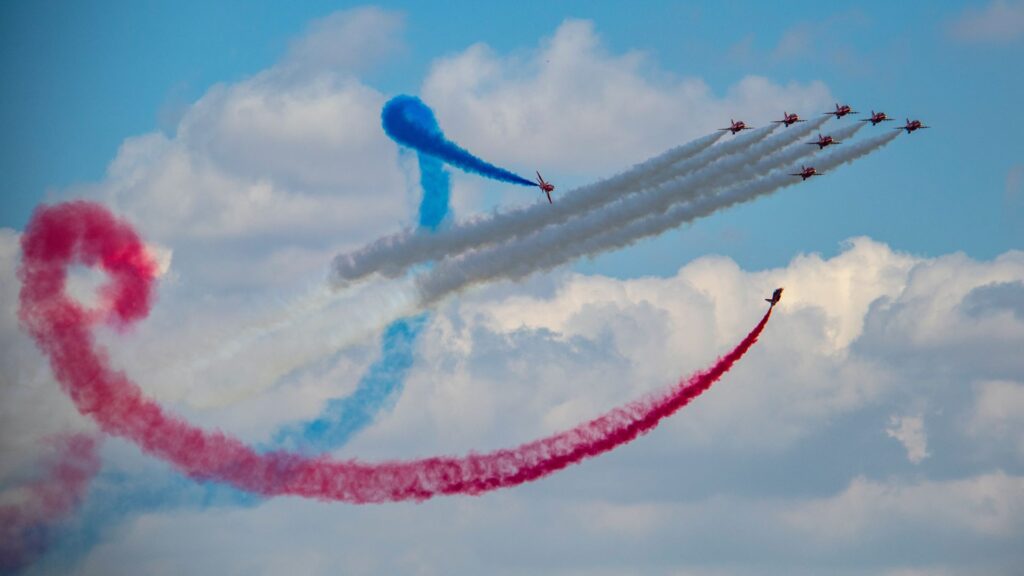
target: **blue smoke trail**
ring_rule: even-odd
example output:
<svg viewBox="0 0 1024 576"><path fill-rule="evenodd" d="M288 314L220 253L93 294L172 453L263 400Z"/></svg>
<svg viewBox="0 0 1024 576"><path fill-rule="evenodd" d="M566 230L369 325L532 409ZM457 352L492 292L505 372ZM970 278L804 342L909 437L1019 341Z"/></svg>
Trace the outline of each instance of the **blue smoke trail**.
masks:
<svg viewBox="0 0 1024 576"><path fill-rule="evenodd" d="M439 127L432 111L418 98L401 94L386 103L382 112L382 121L385 132L395 141L424 154L432 156L462 170L500 181L526 186L537 186L533 182L502 168L493 165L475 156L465 149L447 139Z"/></svg>
<svg viewBox="0 0 1024 576"><path fill-rule="evenodd" d="M45 557L29 569L40 574L65 572L101 542L107 531L127 519L142 513L184 508L196 509L253 507L264 501L258 496L213 482L199 482L169 469L154 478L143 478L112 470L105 470L94 479L89 495L77 519L62 528L59 537ZM267 449L296 449L305 452L329 452L342 447L358 433L372 423L376 414L387 407L401 391L406 377L414 362L416 341L430 318L427 313L395 321L385 329L381 339L381 356L363 375L352 394L346 397L329 401L319 416L307 422L286 426L276 433ZM420 152L418 157L422 195L417 223L424 229L436 230L450 214L450 175L440 160ZM435 130L440 131L431 111L420 103Z"/></svg>
<svg viewBox="0 0 1024 576"><path fill-rule="evenodd" d="M414 349L417 338L427 321L427 314L421 314L414 317L397 320L386 328L382 337L382 355L365 373L355 391L347 397L329 401L319 416L312 420L282 428L274 437L273 444L279 448L308 452L327 452L343 446L357 433L372 423L375 416L401 388L414 361Z"/></svg>
<svg viewBox="0 0 1024 576"><path fill-rule="evenodd" d="M419 208L419 226L431 231L437 230L449 213L450 187L450 176L441 161L423 153L418 153L421 189L424 191Z"/></svg>

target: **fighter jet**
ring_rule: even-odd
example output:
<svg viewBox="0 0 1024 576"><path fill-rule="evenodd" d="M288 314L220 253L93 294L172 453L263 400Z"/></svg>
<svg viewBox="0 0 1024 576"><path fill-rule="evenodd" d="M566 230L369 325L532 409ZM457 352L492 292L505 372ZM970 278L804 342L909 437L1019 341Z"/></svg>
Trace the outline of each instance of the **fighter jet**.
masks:
<svg viewBox="0 0 1024 576"><path fill-rule="evenodd" d="M807 167L801 166L801 172L797 173L792 173L789 175L796 176L800 176L804 181L809 178L822 175L822 173L817 172L814 167Z"/></svg>
<svg viewBox="0 0 1024 576"><path fill-rule="evenodd" d="M727 128L717 129L720 131L730 131L734 135L739 132L743 130L748 130L753 128L745 125L744 121L735 121L731 119L731 126Z"/></svg>
<svg viewBox="0 0 1024 576"><path fill-rule="evenodd" d="M834 140L832 136L823 136L819 133L817 141L813 141L805 144L814 145L818 145L820 150L827 146L842 143Z"/></svg>
<svg viewBox="0 0 1024 576"><path fill-rule="evenodd" d="M892 119L887 117L887 115L883 112L876 112L872 111L871 118L859 120L865 122L871 122L872 126L876 125L881 122L888 121L892 121Z"/></svg>
<svg viewBox="0 0 1024 576"><path fill-rule="evenodd" d="M782 295L783 289L782 287L775 289L771 298L766 298L765 301L770 303L771 308L780 301Z"/></svg>
<svg viewBox="0 0 1024 576"><path fill-rule="evenodd" d="M545 181L537 170L537 185L542 191L546 193L549 203L553 204L551 196L551 192L553 192L555 188L553 185Z"/></svg>
<svg viewBox="0 0 1024 576"><path fill-rule="evenodd" d="M805 120L801 120L797 113L789 114L784 111L784 115L782 120L771 121L774 123L781 123L788 127L793 124L799 122L805 122Z"/></svg>
<svg viewBox="0 0 1024 576"><path fill-rule="evenodd" d="M848 114L858 114L858 112L852 110L849 105L841 105L837 103L835 105L836 110L824 113L824 115L834 115L838 119Z"/></svg>
<svg viewBox="0 0 1024 576"><path fill-rule="evenodd" d="M931 128L928 126L922 125L921 121L917 120L912 121L908 118L904 127L895 128L895 130L906 130L908 134L916 130L924 128Z"/></svg>

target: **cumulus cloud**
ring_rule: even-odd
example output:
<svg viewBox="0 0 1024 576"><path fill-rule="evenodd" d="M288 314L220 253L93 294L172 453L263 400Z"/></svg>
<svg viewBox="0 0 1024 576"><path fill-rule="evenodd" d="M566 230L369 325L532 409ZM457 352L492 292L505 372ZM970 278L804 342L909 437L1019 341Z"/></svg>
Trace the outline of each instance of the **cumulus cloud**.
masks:
<svg viewBox="0 0 1024 576"><path fill-rule="evenodd" d="M356 72L370 69L401 48L404 29L404 18L401 14L371 6L333 13L310 24L304 34L292 42L282 64L292 72L307 74L325 71L345 71Z"/></svg>
<svg viewBox="0 0 1024 576"><path fill-rule="evenodd" d="M969 420L968 429L971 433L978 436L987 442L1007 444L1024 462L1024 384L1013 381L996 380L975 383L975 396L974 407Z"/></svg>
<svg viewBox="0 0 1024 576"><path fill-rule="evenodd" d="M1005 43L1014 41L1024 36L1024 3L1017 0L994 0L983 8L971 7L966 9L950 24L949 32L952 37L962 42L987 43Z"/></svg>
<svg viewBox="0 0 1024 576"><path fill-rule="evenodd" d="M435 62L421 89L424 100L436 109L439 120L451 137L490 158L499 155L508 163L528 173L532 168L556 167L563 172L607 174L611 167L631 164L669 147L707 133L726 124L730 117L741 117L754 124L776 117L784 109L813 109L832 104L832 95L822 82L777 84L763 77L750 76L740 80L723 95L717 95L700 78L676 78L655 69L647 54L636 51L611 55L589 21L568 20L534 50L524 55L503 57L481 43L461 53Z"/></svg>
<svg viewBox="0 0 1024 576"><path fill-rule="evenodd" d="M1024 478L997 472L963 480L910 482L879 482L856 477L845 490L837 495L804 503L784 514L788 524L800 530L811 542L840 547L854 545L869 532L874 531L873 538L881 537L877 530L881 526L883 530L904 529L906 525L923 527L928 525L960 527L973 534L1009 538L1019 535L1024 527Z"/></svg>
<svg viewBox="0 0 1024 576"><path fill-rule="evenodd" d="M523 286L489 288L443 306L424 335L406 390L393 409L341 453L370 459L485 450L517 443L566 427L705 365L740 337L764 309L762 298L780 284L788 289L761 344L711 392L650 436L629 447L538 484L477 499L454 498L424 505L348 508L285 500L234 513L154 512L116 529L80 566L81 573L103 573L129 556L141 564L227 572L276 563L272 557L299 558L310 573L400 571L415 565L426 573L474 573L498 563L507 573L540 568L544 539L557 537L594 552L567 558L566 570L588 570L610 560L618 542L632 542L655 560L628 555L628 564L653 570L686 569L668 555L683 538L707 571L726 570L732 559L726 549L749 547L748 558L777 562L784 574L787 542L812 540L824 546L811 564L829 561L831 552L854 556L881 548L878 532L903 540L984 542L1000 551L991 562L1007 561L1004 543L1022 534L1019 476L983 470L956 480L878 479L861 471L865 456L882 451L847 441L834 422L876 413L889 415L907 391L923 392L923 385L906 374L932 382L932 356L914 353L935 346L935 338L917 338L917 325L901 319L911 308L933 323L929 310L939 307L949 314L936 329L956 334L961 360L1024 328L1022 320L997 308L964 304L992 282L1024 280L1024 255L1011 252L986 263L959 257L915 258L861 237L831 258L803 254L778 270L746 271L727 258L709 257L687 264L673 277L624 280L562 272L538 278ZM189 416L257 440L286 418L315 413L328 396L343 394L373 355L360 347L287 387L244 404L189 412ZM976 404L957 412L953 402L931 427L972 418L978 423L970 440L988 442L1015 413L1002 384L981 386ZM839 453L840 486L825 482L820 497L805 499L806 482L833 452ZM108 455L114 467L132 470L139 456L132 450ZM899 358L877 353L877 338L905 343ZM524 561L498 549L512 538L521 538ZM264 526L247 538L234 538L227 525ZM186 543L205 554L184 558L166 542ZM241 553L254 539L268 543L266 556ZM896 433L913 438L913 418L894 422ZM780 470L781 484L759 485L767 469ZM450 542L471 543L482 555L452 551ZM385 532L389 547L403 552L398 558L378 547ZM974 322L1001 322L1001 330L974 328ZM292 538L299 517L309 538ZM933 289L951 276L959 280L948 290ZM880 334L878 315L890 318L887 331ZM780 526L786 528L768 543L757 544ZM425 536L416 526L445 526ZM145 384L145 372L130 372ZM330 533L333 546L318 539ZM911 553L892 562L913 561Z"/></svg>
<svg viewBox="0 0 1024 576"><path fill-rule="evenodd" d="M70 188L64 195L97 198L129 218L149 240L174 249L177 279L190 285L231 289L277 283L296 274L319 272L326 254L370 239L373 233L409 216L405 170L399 163L398 149L379 128L379 112L387 97L353 75L361 63L375 61L401 43L401 16L375 8L336 13L312 24L310 34L295 42L287 55L276 65L236 84L217 84L185 110L171 137L159 132L127 138L110 164L104 182ZM264 272L276 264L275 272Z"/></svg>

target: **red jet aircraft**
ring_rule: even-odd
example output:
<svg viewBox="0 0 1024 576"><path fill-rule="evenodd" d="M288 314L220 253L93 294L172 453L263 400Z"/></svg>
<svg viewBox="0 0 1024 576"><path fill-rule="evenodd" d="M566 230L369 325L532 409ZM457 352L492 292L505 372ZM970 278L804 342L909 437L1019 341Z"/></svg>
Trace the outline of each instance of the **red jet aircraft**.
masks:
<svg viewBox="0 0 1024 576"><path fill-rule="evenodd" d="M784 115L782 120L771 121L774 123L783 123L787 127L795 123L800 122L805 122L805 120L801 120L797 113L789 114L784 111Z"/></svg>
<svg viewBox="0 0 1024 576"><path fill-rule="evenodd" d="M852 110L849 105L841 105L837 103L835 105L836 110L824 113L824 115L835 115L837 119L841 118L848 114L858 114L858 112Z"/></svg>
<svg viewBox="0 0 1024 576"><path fill-rule="evenodd" d="M796 176L800 176L804 181L809 178L822 175L822 173L818 173L814 167L806 167L802 166L801 172L797 173L792 173L789 175Z"/></svg>
<svg viewBox="0 0 1024 576"><path fill-rule="evenodd" d="M908 134L918 129L927 128L931 128L928 126L922 125L921 121L917 120L910 121L912 120L907 119L905 127L895 128L897 130L906 130Z"/></svg>
<svg viewBox="0 0 1024 576"><path fill-rule="evenodd" d="M744 121L735 121L731 119L731 125L729 128L717 129L720 131L730 131L734 135L738 132L744 130L748 130L753 128L745 125Z"/></svg>
<svg viewBox="0 0 1024 576"><path fill-rule="evenodd" d="M783 288L779 288L775 289L771 298L766 298L765 301L769 302L771 307L778 303L781 299Z"/></svg>
<svg viewBox="0 0 1024 576"><path fill-rule="evenodd" d="M539 173L540 171L536 172L537 176L537 185L542 191L546 193L549 203L554 204L551 197L551 193L556 188L551 184L545 181Z"/></svg>
<svg viewBox="0 0 1024 576"><path fill-rule="evenodd" d="M812 145L818 145L820 150L827 146L842 143L834 140L832 136L823 136L819 133L818 141L806 143Z"/></svg>
<svg viewBox="0 0 1024 576"><path fill-rule="evenodd" d="M872 111L870 119L863 119L860 121L871 122L872 126L876 125L881 122L888 121L892 121L892 119L887 117L887 115L883 112L876 112Z"/></svg>

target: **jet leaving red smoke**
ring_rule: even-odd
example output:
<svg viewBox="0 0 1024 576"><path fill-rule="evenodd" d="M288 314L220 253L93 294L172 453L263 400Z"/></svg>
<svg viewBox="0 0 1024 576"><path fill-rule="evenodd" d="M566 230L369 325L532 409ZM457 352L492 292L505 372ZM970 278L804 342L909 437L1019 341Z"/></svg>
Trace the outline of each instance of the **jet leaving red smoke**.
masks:
<svg viewBox="0 0 1024 576"><path fill-rule="evenodd" d="M97 204L76 202L38 208L22 238L20 320L49 358L55 374L82 413L93 417L105 432L130 439L148 453L168 461L194 478L217 480L260 495L297 495L311 498L359 503L427 499L440 494L474 494L531 481L626 443L647 432L709 388L743 356L757 340L771 316L771 308L738 346L716 361L712 367L676 384L667 391L629 403L567 431L511 449L459 457L435 457L418 460L371 463L312 458L285 452L260 453L222 432L202 430L167 412L122 373L108 368L105 355L95 347L89 327L100 315L85 310L64 292L67 267L76 262L100 267L113 277L103 292L104 312L115 323L128 324L145 316L151 305L156 266L135 231Z"/></svg>

